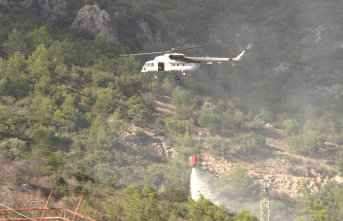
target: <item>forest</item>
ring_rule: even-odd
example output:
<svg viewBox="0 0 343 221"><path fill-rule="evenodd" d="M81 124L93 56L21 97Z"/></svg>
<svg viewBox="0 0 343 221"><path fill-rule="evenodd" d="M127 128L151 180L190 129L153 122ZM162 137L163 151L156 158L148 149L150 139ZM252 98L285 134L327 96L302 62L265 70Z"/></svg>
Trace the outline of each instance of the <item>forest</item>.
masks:
<svg viewBox="0 0 343 221"><path fill-rule="evenodd" d="M343 145L342 116L343 95L338 85L343 84L341 74L342 36L342 1L296 0L288 1L251 0L233 1L176 1L146 0L142 1L100 0L96 5L110 13L125 10L132 17L117 22L118 42L108 42L101 34L95 35L85 28L71 29L70 25L81 7L95 2L69 0L65 18L53 23L45 21L32 10L22 7L19 0L0 2L0 163L0 185L5 187L30 184L32 197L46 196L52 187L56 187L60 202L70 205L79 192L88 193L80 212L98 220L137 220L136 216L112 206L116 205L133 211L152 220L258 220L259 215L245 209L233 211L221 206L216 206L203 196L196 202L189 195L190 168L188 158L190 154L197 154L200 162L202 150L206 148L215 155L225 157L227 152L239 146L241 152L248 155L265 145L265 137L253 131L270 122L286 134L291 153L307 157L325 147L324 142ZM254 46L247 54L244 62L233 67L229 64L203 65L196 73L188 74L179 81L175 81L174 76L166 74L155 80L152 75L140 73L142 64L151 57L121 57L122 54L145 51L143 42L139 42L126 25L134 20L159 21L169 37L167 50L187 39L196 45L225 41L231 44L190 51L188 55L235 56L251 42ZM275 192L275 206L279 211L274 220L282 220L294 213L298 220L343 220L343 186L335 182L331 182L314 194L304 186L301 190L302 197L293 199ZM260 186L252 183L248 170L238 163L226 176L220 177L217 181L237 185L238 192L252 194L258 197ZM173 145L176 156L167 158L143 144L151 138L156 139L162 137ZM163 115L156 111L155 100L160 96L169 97L176 113ZM24 207L24 202L16 201L14 192L11 196L2 196L3 202L16 208ZM337 151L335 163L338 175L343 172L343 151ZM197 138L199 127L216 136L201 143ZM224 131L231 136L219 136ZM134 131L123 138L126 131Z"/></svg>

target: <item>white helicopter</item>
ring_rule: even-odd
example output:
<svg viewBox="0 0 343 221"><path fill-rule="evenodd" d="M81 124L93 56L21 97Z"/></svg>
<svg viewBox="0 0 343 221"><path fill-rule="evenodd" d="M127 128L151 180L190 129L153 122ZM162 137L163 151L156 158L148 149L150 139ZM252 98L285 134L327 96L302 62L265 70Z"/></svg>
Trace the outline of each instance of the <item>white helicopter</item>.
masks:
<svg viewBox="0 0 343 221"><path fill-rule="evenodd" d="M174 72L176 80L180 80L180 76L176 73L181 73L182 77L189 73L193 72L199 68L200 64L211 64L214 62L218 62L218 64L225 62L231 62L234 67L235 62L239 62L243 60L246 50L243 50L237 57L233 58L228 58L206 57L188 57L183 54L176 53L176 51L186 50L220 44L226 44L223 42L219 43L211 44L192 47L186 48L179 48L173 49L169 51L132 54L122 55L125 56L148 55L156 54L160 54L164 53L164 55L158 56L153 60L147 61L142 68L141 73L154 73L154 78L158 78L157 77L156 73L165 72Z"/></svg>

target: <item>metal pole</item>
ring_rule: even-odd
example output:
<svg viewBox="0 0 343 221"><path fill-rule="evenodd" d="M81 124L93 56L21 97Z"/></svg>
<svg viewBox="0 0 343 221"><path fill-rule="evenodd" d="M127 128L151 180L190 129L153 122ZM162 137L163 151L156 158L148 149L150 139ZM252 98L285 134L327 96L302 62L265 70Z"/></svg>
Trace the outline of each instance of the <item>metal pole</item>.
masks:
<svg viewBox="0 0 343 221"><path fill-rule="evenodd" d="M54 187L51 191L51 192L45 206L45 208L48 208L49 203L52 197L54 191ZM41 219L44 217L46 210L44 210L41 216Z"/></svg>
<svg viewBox="0 0 343 221"><path fill-rule="evenodd" d="M85 193L83 193L80 200L78 205L75 211L77 214L79 210L82 203L83 199L85 195ZM76 217L76 214L74 214L74 216L72 220L73 221L75 221Z"/></svg>
<svg viewBox="0 0 343 221"><path fill-rule="evenodd" d="M260 196L260 221L270 221L270 202L269 192L267 186L266 188L266 184L261 191Z"/></svg>

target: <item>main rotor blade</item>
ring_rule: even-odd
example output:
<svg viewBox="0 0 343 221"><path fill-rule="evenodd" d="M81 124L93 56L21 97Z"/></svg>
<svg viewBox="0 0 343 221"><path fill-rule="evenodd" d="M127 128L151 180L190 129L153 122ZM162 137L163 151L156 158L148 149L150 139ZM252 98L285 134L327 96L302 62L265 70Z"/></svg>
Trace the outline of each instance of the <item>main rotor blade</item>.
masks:
<svg viewBox="0 0 343 221"><path fill-rule="evenodd" d="M220 43L216 43L204 45L191 47L186 48L174 49L176 51L188 50L198 48L210 46L222 44L228 43L230 42L218 42Z"/></svg>
<svg viewBox="0 0 343 221"><path fill-rule="evenodd" d="M142 53L134 54L130 54L120 55L123 56L133 56L146 55L159 54L168 53L171 51L164 51L160 52L154 52Z"/></svg>

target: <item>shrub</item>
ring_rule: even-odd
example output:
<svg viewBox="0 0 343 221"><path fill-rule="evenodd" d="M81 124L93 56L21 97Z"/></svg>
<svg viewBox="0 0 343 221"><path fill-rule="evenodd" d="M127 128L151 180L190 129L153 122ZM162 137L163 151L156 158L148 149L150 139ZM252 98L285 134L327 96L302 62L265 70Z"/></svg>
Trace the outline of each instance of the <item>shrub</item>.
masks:
<svg viewBox="0 0 343 221"><path fill-rule="evenodd" d="M219 115L215 113L211 112L209 112L204 114L203 114L197 119L199 123L202 127L208 128L210 131L211 132L215 132L220 128L221 124L221 120Z"/></svg>
<svg viewBox="0 0 343 221"><path fill-rule="evenodd" d="M264 145L265 145L265 138L261 135L257 135L253 133L246 135L242 133L238 134L234 134L236 135L234 137L230 139L230 142L231 146L234 146L243 151L248 151L248 152L258 148Z"/></svg>
<svg viewBox="0 0 343 221"><path fill-rule="evenodd" d="M59 175L55 173L56 174L53 174L50 178L51 182L55 185L59 186L63 186L67 184L67 183L62 176Z"/></svg>

